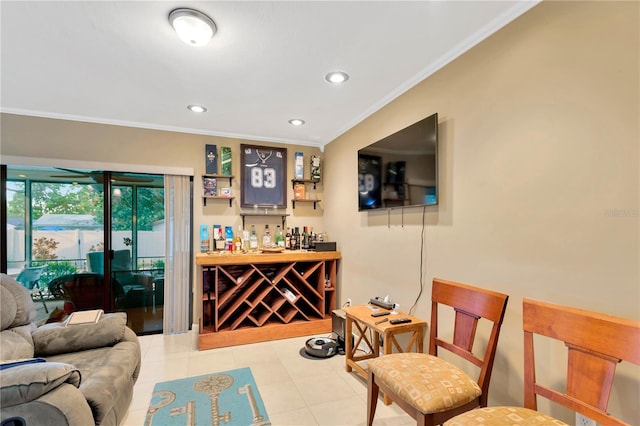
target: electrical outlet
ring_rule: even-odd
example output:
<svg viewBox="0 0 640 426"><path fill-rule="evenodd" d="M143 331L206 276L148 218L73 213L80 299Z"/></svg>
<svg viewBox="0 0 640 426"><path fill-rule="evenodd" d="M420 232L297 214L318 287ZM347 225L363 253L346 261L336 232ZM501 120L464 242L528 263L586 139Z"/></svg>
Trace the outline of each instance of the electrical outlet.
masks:
<svg viewBox="0 0 640 426"><path fill-rule="evenodd" d="M597 426L596 422L593 420L579 413L576 413L575 418L575 422L576 426Z"/></svg>
<svg viewBox="0 0 640 426"><path fill-rule="evenodd" d="M349 298L348 298L345 304L346 307L350 307L352 302L351 303L351 299Z"/></svg>

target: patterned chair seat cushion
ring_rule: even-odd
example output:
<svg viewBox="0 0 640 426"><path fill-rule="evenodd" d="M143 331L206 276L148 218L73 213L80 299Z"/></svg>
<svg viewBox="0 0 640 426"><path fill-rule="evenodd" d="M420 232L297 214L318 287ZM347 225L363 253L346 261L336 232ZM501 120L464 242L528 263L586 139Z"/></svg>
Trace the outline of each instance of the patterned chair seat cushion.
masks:
<svg viewBox="0 0 640 426"><path fill-rule="evenodd" d="M369 361L368 368L376 375L379 382L384 384L415 408L423 413L435 413L447 410L468 403L481 395L481 390L477 383L461 370L455 366L439 358L423 353L398 353L383 356Z"/></svg>
<svg viewBox="0 0 640 426"><path fill-rule="evenodd" d="M488 407L469 411L451 419L443 424L446 426L478 426L482 425L501 426L540 426L544 425L555 426L567 426L566 424L558 420L531 409L516 407Z"/></svg>

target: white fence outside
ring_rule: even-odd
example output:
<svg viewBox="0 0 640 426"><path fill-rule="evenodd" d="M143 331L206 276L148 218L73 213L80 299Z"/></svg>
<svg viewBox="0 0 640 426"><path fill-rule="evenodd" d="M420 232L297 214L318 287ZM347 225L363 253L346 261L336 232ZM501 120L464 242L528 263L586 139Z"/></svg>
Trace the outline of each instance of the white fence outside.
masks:
<svg viewBox="0 0 640 426"><path fill-rule="evenodd" d="M59 243L55 251L58 260L71 260L86 259L88 253L93 246L96 252L98 245L103 242L103 232L95 230L46 230L33 232L33 240L44 237L53 239ZM164 230L155 230L153 231L139 231L137 240L138 258L159 258L165 256L165 249ZM7 259L9 263L25 262L25 231L9 228L7 232ZM124 238L131 238L131 231L115 231L112 235L113 250L127 249Z"/></svg>

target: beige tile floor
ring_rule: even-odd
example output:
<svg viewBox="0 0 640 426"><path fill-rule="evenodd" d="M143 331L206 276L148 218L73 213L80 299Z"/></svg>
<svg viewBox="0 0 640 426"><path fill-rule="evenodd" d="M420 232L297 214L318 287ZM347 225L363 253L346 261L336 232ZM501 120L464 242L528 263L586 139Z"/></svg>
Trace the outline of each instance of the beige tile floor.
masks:
<svg viewBox="0 0 640 426"><path fill-rule="evenodd" d="M135 386L133 400L122 424L129 426L142 426L155 383L170 380L243 367L250 367L273 426L288 425L296 426L329 425L349 426L366 424L366 383L355 374L345 372L345 358L341 354L327 359L309 359L302 356L300 352L309 337L304 337L201 351L196 350L197 335L193 333L166 336L160 335L141 336L142 364L140 376ZM373 425L415 425L415 421L395 405L385 406L380 400Z"/></svg>

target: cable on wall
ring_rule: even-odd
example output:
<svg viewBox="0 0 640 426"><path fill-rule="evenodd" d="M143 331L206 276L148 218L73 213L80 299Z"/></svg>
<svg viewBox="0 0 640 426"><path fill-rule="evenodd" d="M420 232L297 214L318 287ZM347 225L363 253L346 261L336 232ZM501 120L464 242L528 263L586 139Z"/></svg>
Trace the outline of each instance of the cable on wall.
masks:
<svg viewBox="0 0 640 426"><path fill-rule="evenodd" d="M423 278L424 276L423 272L425 253L426 249L425 244L425 224L426 206L423 206L422 221L421 238L420 261L420 285L419 292L414 302L409 311L409 314L412 315L423 292L424 286L424 282Z"/></svg>

